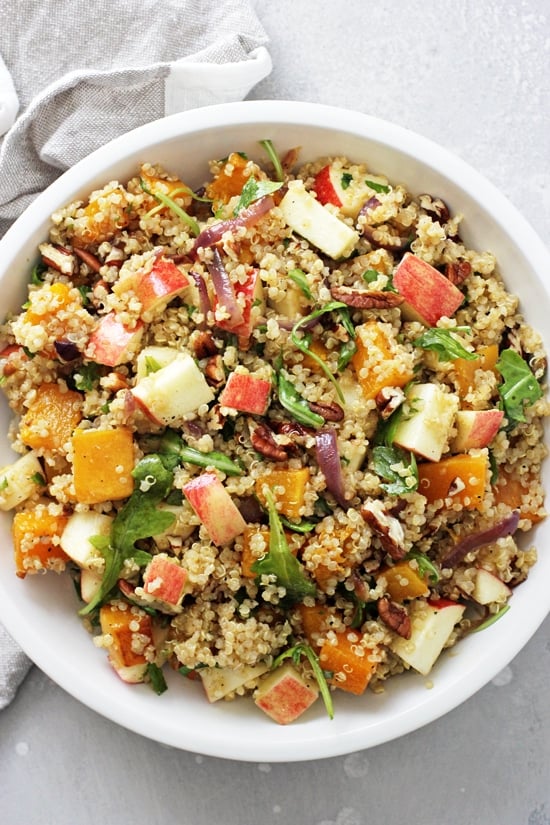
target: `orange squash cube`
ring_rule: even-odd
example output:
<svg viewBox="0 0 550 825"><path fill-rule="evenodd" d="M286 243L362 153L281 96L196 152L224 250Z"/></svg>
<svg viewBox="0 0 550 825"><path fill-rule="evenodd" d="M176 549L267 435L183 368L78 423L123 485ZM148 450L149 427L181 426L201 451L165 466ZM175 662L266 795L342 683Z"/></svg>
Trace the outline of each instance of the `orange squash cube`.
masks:
<svg viewBox="0 0 550 825"><path fill-rule="evenodd" d="M405 353L394 340L388 325L374 321L370 321L356 328L357 336L355 341L358 348L351 361L364 396L366 400L373 400L384 387L403 387L413 378L413 365L410 356L404 357Z"/></svg>
<svg viewBox="0 0 550 825"><path fill-rule="evenodd" d="M345 631L336 634L336 645L329 640L324 642L319 655L321 667L333 674L329 681L338 688L355 695L361 695L365 691L376 668L376 662L372 660L373 651L361 645L361 635L353 631Z"/></svg>
<svg viewBox="0 0 550 825"><path fill-rule="evenodd" d="M459 502L464 509L481 509L487 482L488 466L488 457L486 453L475 455L465 453L452 456L435 463L430 462L418 464L419 481L418 492L425 496L430 504L438 500L444 500L450 496L453 502Z"/></svg>
<svg viewBox="0 0 550 825"><path fill-rule="evenodd" d="M121 601L107 603L101 607L99 614L101 630L104 635L109 637L108 654L109 662L123 681L133 683L143 681L147 666L146 650L152 643L153 635L151 617L145 611Z"/></svg>
<svg viewBox="0 0 550 825"><path fill-rule="evenodd" d="M91 504L126 498L134 491L134 480L131 474L134 467L134 450L131 430L121 427L110 430L77 429L72 437L73 459L73 474L76 499L80 502Z"/></svg>
<svg viewBox="0 0 550 825"><path fill-rule="evenodd" d="M73 432L81 420L82 396L77 392L68 390L64 391L57 383L42 384L37 390L35 399L29 407L21 422L20 434L22 442L33 449L42 449L56 451L60 451L70 439Z"/></svg>
<svg viewBox="0 0 550 825"><path fill-rule="evenodd" d="M60 547L59 540L68 518L64 515L53 515L49 513L45 505L38 505L31 510L22 511L15 514L13 520L12 529L16 575L23 579L27 573L35 573L53 569L60 573L65 567L65 563L69 558Z"/></svg>
<svg viewBox="0 0 550 825"><path fill-rule="evenodd" d="M213 201L213 208L214 212L221 204L226 204L231 198L240 194L249 176L244 173L246 169L249 161L240 154L234 152L229 155L227 160L222 166L219 172L216 176L206 187L206 196Z"/></svg>
<svg viewBox="0 0 550 825"><path fill-rule="evenodd" d="M478 358L474 360L459 358L454 361L455 379L457 389L461 397L464 398L474 385L475 374L478 369L489 371L495 371L495 366L498 359L498 345L494 344L479 348L476 352Z"/></svg>
<svg viewBox="0 0 550 825"><path fill-rule="evenodd" d="M413 567L409 561L400 561L390 567L386 567L380 571L379 576L383 576L386 581L386 591L392 600L400 602L426 596L429 594L429 588L424 577Z"/></svg>
<svg viewBox="0 0 550 825"><path fill-rule="evenodd" d="M264 503L263 487L267 484L272 491L276 502L279 506L278 511L291 520L299 520L301 516L301 510L305 502L305 494L310 475L309 468L300 468L298 469L278 469L260 477L256 482L256 492L259 499Z"/></svg>

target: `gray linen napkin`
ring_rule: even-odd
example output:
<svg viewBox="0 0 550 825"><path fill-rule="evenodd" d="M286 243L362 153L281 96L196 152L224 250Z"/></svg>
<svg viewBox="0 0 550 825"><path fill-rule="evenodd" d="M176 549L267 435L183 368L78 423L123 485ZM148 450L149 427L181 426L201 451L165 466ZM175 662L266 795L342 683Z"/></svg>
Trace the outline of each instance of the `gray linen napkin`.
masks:
<svg viewBox="0 0 550 825"><path fill-rule="evenodd" d="M271 71L271 59L265 47L268 39L248 0L127 0L122 4L106 0L26 0L15 9L13 0L0 0L0 137L0 197L0 238L32 199L66 169L109 140L137 126L175 112L204 105L243 99L254 85ZM9 704L31 663L0 624L0 709Z"/></svg>

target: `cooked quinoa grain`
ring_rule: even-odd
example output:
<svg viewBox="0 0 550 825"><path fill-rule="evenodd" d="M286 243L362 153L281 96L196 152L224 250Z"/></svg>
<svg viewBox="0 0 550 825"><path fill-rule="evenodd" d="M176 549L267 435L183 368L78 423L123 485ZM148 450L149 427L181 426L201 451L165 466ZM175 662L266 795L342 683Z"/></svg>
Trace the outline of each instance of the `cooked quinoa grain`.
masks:
<svg viewBox="0 0 550 825"><path fill-rule="evenodd" d="M1 385L14 415L8 434L19 459L0 471L0 508L13 511L14 568L19 577L47 570L72 574L80 590L82 619L118 674L128 683L152 682L158 692L165 665L201 682L209 701L247 696L279 724L291 722L321 696L332 715L332 692L379 692L390 677L411 668L427 676L443 650L513 606L512 595L537 560L525 534L546 516L540 469L545 456L543 423L550 410L545 394L546 357L539 334L524 322L518 298L507 291L492 252L468 249L460 237L462 218L434 192L414 196L361 158L325 157L299 165L278 182L271 171L234 150L223 160L213 159L197 193L169 171L147 162L130 181L111 181L89 197L56 210L22 309L0 327Z"/></svg>

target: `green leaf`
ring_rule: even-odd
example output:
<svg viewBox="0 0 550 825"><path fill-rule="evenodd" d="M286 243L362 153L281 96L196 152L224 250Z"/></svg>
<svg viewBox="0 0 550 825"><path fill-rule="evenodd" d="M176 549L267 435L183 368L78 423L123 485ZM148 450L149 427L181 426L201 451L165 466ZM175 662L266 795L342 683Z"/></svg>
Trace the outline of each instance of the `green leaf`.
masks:
<svg viewBox="0 0 550 825"><path fill-rule="evenodd" d="M288 272L288 277L292 279L302 291L306 298L312 301L312 294L305 274L302 270L298 269L293 269Z"/></svg>
<svg viewBox="0 0 550 825"><path fill-rule="evenodd" d="M362 277L365 282L369 284L374 282L379 278L379 274L376 270L372 269L368 269L363 273Z"/></svg>
<svg viewBox="0 0 550 825"><path fill-rule="evenodd" d="M294 386L283 374L281 370L276 373L276 388L279 401L284 408L292 415L295 420L309 427L317 428L323 426L326 421L321 416L311 411L307 402L296 390Z"/></svg>
<svg viewBox="0 0 550 825"><path fill-rule="evenodd" d="M76 389L82 392L90 392L95 387L99 380L99 366L93 362L84 363L79 366L74 376L74 381Z"/></svg>
<svg viewBox="0 0 550 825"><path fill-rule="evenodd" d="M157 665L153 663L148 663L146 672L151 686L157 695L160 695L165 692L168 688L162 669Z"/></svg>
<svg viewBox="0 0 550 825"><path fill-rule="evenodd" d="M314 530L318 523L318 520L306 520L304 519L299 522L292 521L281 515L279 517L282 524L290 530L301 534L305 534Z"/></svg>
<svg viewBox="0 0 550 825"><path fill-rule="evenodd" d="M357 351L357 346L352 337L346 342L344 342L340 348L337 366L338 372L342 372L351 360Z"/></svg>
<svg viewBox="0 0 550 825"><path fill-rule="evenodd" d="M274 168L276 179L282 183L284 180L284 171L277 152L274 147L272 141L268 139L259 141L260 145L265 149Z"/></svg>
<svg viewBox="0 0 550 825"><path fill-rule="evenodd" d="M353 178L352 174L348 173L343 173L341 177L341 179L340 184L343 190L346 190L350 185L353 179Z"/></svg>
<svg viewBox="0 0 550 825"><path fill-rule="evenodd" d="M494 624L497 621L506 613L510 610L510 605L506 604L500 609L499 609L497 613L493 614L479 625L474 628L473 632L478 632L483 630Z"/></svg>
<svg viewBox="0 0 550 825"><path fill-rule="evenodd" d="M470 332L470 327L458 327L451 329L431 328L427 330L419 337L412 342L414 346L436 352L440 361L445 361L454 360L460 358L467 360L475 360L478 358L477 354L469 352L453 334L457 332Z"/></svg>
<svg viewBox="0 0 550 825"><path fill-rule="evenodd" d="M428 575L432 583L434 584L438 582L441 577L437 568L429 558L424 554L418 551L412 551L407 554L406 559L409 560L416 560L418 567L418 571L422 577Z"/></svg>
<svg viewBox="0 0 550 825"><path fill-rule="evenodd" d="M373 190L378 193L390 193L390 186L381 184L368 179L366 179L365 182L367 186Z"/></svg>
<svg viewBox="0 0 550 825"><path fill-rule="evenodd" d="M237 205L234 210L234 215L236 215L243 209L247 207L252 203L257 200L276 191L282 187L283 183L266 180L257 180L253 177L249 177L244 185Z"/></svg>
<svg viewBox="0 0 550 825"><path fill-rule="evenodd" d="M140 178L140 185L143 190L161 203L166 206L186 224L194 236L198 236L200 232L200 227L197 221L177 204L167 195L159 191L153 191L148 188L143 178Z"/></svg>
<svg viewBox="0 0 550 825"><path fill-rule="evenodd" d="M305 656L308 660L318 685L328 715L331 720L334 718L334 711L331 693L324 673L320 665L318 656L308 644L300 643L283 652L276 657L272 666L272 670L276 669L286 658L291 658L295 665L299 663L301 656Z"/></svg>
<svg viewBox="0 0 550 825"><path fill-rule="evenodd" d="M186 445L176 431L167 429L156 444L156 449L161 455L174 456L179 462L186 463L205 468L212 466L229 476L238 476L243 474L243 468L223 453L218 451L203 452Z"/></svg>
<svg viewBox="0 0 550 825"><path fill-rule="evenodd" d="M160 364L156 359L149 355L145 355L145 366L147 375L158 371L162 368Z"/></svg>
<svg viewBox="0 0 550 825"><path fill-rule="evenodd" d="M524 410L526 406L530 406L542 397L542 391L536 378L525 361L513 349L505 349L501 353L495 367L504 379L502 384L498 388L506 416L511 423L522 422L526 421Z"/></svg>
<svg viewBox="0 0 550 825"><path fill-rule="evenodd" d="M306 597L316 595L316 586L307 578L303 566L290 551L288 545L281 521L277 512L273 495L270 489L265 486L264 491L269 514L269 525L270 529L269 548L267 554L253 564L251 569L260 577L264 575L274 576L277 586L284 587L286 592L285 600L291 603L301 601Z"/></svg>
<svg viewBox="0 0 550 825"><path fill-rule="evenodd" d="M415 491L418 486L418 471L414 454L395 446L376 446L373 450L373 466L376 473L387 482L380 485L389 495L402 495Z"/></svg>

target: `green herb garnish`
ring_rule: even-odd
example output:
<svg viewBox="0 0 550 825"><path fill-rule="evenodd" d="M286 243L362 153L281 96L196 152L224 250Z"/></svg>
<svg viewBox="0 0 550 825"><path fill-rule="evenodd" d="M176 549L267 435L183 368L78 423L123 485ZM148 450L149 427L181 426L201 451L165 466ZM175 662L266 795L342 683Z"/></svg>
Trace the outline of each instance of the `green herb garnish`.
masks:
<svg viewBox="0 0 550 825"><path fill-rule="evenodd" d="M154 373L158 371L162 368L160 363L156 359L149 355L145 355L145 366L147 375Z"/></svg>
<svg viewBox="0 0 550 825"><path fill-rule="evenodd" d="M477 359L479 355L467 351L453 333L470 333L470 327L464 326L449 329L431 328L426 330L423 334L413 341L413 345L423 349L435 351L437 353L439 361L445 361L454 360L460 358L471 361Z"/></svg>
<svg viewBox="0 0 550 825"><path fill-rule="evenodd" d="M389 495L401 495L415 491L419 484L418 470L414 454L395 446L376 446L373 450L373 465L375 472L387 482L380 485Z"/></svg>
<svg viewBox="0 0 550 825"><path fill-rule="evenodd" d="M140 186L146 193L153 197L161 203L166 206L188 226L194 236L198 236L200 232L200 227L197 221L184 210L169 196L159 191L152 191L146 184L142 177L140 179Z"/></svg>
<svg viewBox="0 0 550 825"><path fill-rule="evenodd" d="M160 695L165 692L168 688L162 669L157 665L153 663L148 663L146 672L151 686L157 695Z"/></svg>
<svg viewBox="0 0 550 825"><path fill-rule="evenodd" d="M159 453L177 458L177 463L187 463L204 468L209 467L214 467L229 476L235 476L242 475L244 469L223 453L218 451L204 452L186 445L176 431L167 429L155 445Z"/></svg>
<svg viewBox="0 0 550 825"><path fill-rule="evenodd" d="M47 268L43 262L38 262L33 268L31 272L31 284L38 286L42 284L44 280L43 276Z"/></svg>
<svg viewBox="0 0 550 825"><path fill-rule="evenodd" d="M319 659L317 655L310 646L304 643L300 643L278 655L273 662L272 669L278 667L284 659L291 658L294 663L298 665L303 655L309 662L318 685L328 715L331 720L334 718L334 712L332 698L325 674L320 666Z"/></svg>
<svg viewBox="0 0 550 825"><path fill-rule="evenodd" d="M412 550L404 557L408 560L415 560L417 564L419 573L422 577L429 576L431 582L434 584L438 582L441 577L437 568L427 556L421 552Z"/></svg>
<svg viewBox="0 0 550 825"><path fill-rule="evenodd" d="M363 273L362 277L365 282L369 284L375 282L378 278L380 274L376 270L372 269L368 269Z"/></svg>
<svg viewBox="0 0 550 825"><path fill-rule="evenodd" d="M317 428L323 426L326 421L321 416L311 411L307 402L297 391L292 383L283 375L282 370L279 369L276 374L276 388L279 401L284 408L292 415L295 420L307 426Z"/></svg>
<svg viewBox="0 0 550 825"><path fill-rule="evenodd" d="M526 362L513 349L505 349L501 353L495 366L503 378L503 382L498 389L506 416L511 423L526 421L524 408L531 405L542 397L542 391L536 378Z"/></svg>
<svg viewBox="0 0 550 825"><path fill-rule="evenodd" d="M282 182L284 181L284 171L278 154L271 140L267 139L259 141L259 142L266 152L274 168L276 180Z"/></svg>
<svg viewBox="0 0 550 825"><path fill-rule="evenodd" d="M290 551L279 515L276 509L274 497L270 489L266 486L264 492L269 514L269 524L270 532L268 553L252 564L252 570L259 577L264 575L274 576L277 586L285 588L285 600L290 603L301 601L308 596L315 596L317 587L307 578L303 566Z"/></svg>
<svg viewBox="0 0 550 825"><path fill-rule="evenodd" d="M337 367L338 372L342 372L351 360L357 351L357 346L352 337L341 345L338 358Z"/></svg>
<svg viewBox="0 0 550 825"><path fill-rule="evenodd" d="M308 300L312 300L312 294L305 274L302 270L298 269L293 269L288 272L288 277L296 283Z"/></svg>
<svg viewBox="0 0 550 825"><path fill-rule="evenodd" d="M490 616L478 626L474 628L472 632L478 632L483 630L494 624L497 621L506 613L510 610L510 605L506 604L494 614Z"/></svg>
<svg viewBox="0 0 550 825"><path fill-rule="evenodd" d="M285 516L279 515L282 524L290 530L302 534L310 533L318 524L318 520L307 520L303 519L299 522L295 522L288 519Z"/></svg>
<svg viewBox="0 0 550 825"><path fill-rule="evenodd" d="M93 362L90 362L86 364L82 364L78 367L78 371L74 376L74 382L76 389L82 392L90 392L99 381L99 368L97 364Z"/></svg>
<svg viewBox="0 0 550 825"><path fill-rule="evenodd" d="M283 182L275 182L268 180L257 180L253 177L249 177L244 185L238 202L233 214L236 215L243 209L247 207L252 203L265 196L271 194L281 188Z"/></svg>
<svg viewBox="0 0 550 825"><path fill-rule="evenodd" d="M340 184L343 190L346 190L350 185L353 179L353 178L352 174L348 173L344 172L341 177Z"/></svg>
<svg viewBox="0 0 550 825"><path fill-rule="evenodd" d="M45 478L44 477L41 473L37 472L32 475L31 480L38 486L44 487L47 483Z"/></svg>
<svg viewBox="0 0 550 825"><path fill-rule="evenodd" d="M157 535L165 531L174 520L174 514L157 509L157 505L166 497L172 488L173 472L166 468L161 456L152 454L144 457L137 464L132 473L136 483L134 491L114 519L110 535L93 537L90 541L103 554L105 561L105 568L101 583L93 599L79 611L80 615L88 615L103 602L115 585L125 561L133 558L140 552L135 545L137 541Z"/></svg>
<svg viewBox="0 0 550 825"><path fill-rule="evenodd" d="M366 185L373 190L378 193L390 193L390 186L381 184L368 179L366 179L365 182Z"/></svg>

